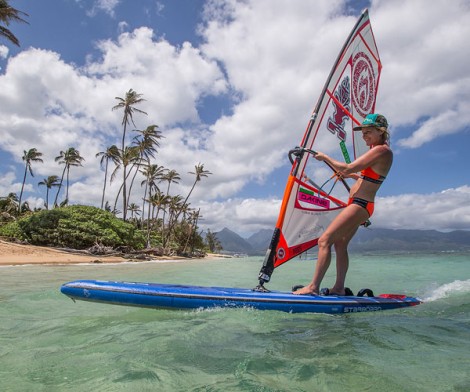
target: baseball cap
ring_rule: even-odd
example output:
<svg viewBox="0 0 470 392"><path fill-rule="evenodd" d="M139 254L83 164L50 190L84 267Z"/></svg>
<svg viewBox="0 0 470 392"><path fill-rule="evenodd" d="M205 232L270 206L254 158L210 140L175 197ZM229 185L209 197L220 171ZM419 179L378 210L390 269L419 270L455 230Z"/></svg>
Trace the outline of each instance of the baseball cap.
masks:
<svg viewBox="0 0 470 392"><path fill-rule="evenodd" d="M388 128L388 123L386 119L383 115L379 114L368 114L363 121L361 125L353 128L353 130L358 130L369 127L381 127Z"/></svg>

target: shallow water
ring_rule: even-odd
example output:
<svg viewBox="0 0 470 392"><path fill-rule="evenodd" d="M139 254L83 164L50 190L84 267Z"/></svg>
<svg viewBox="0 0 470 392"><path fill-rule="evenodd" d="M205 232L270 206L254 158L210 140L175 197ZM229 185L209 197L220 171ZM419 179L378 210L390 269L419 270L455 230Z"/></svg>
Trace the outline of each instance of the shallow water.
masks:
<svg viewBox="0 0 470 392"><path fill-rule="evenodd" d="M425 304L413 308L377 313L342 315L295 314L247 309L220 309L201 311L154 310L81 302L74 303L58 291L62 283L78 279L99 279L241 287L254 287L262 258L196 260L173 263L131 263L111 265L35 266L0 267L0 391L350 391L469 391L470 384L470 254L449 253L418 255L353 255L347 283L355 292L364 287L371 287L375 293L403 293L424 298ZM277 269L268 287L288 291L292 285L307 283L313 269L313 261L292 261ZM324 280L325 286L332 286L334 271L333 267Z"/></svg>

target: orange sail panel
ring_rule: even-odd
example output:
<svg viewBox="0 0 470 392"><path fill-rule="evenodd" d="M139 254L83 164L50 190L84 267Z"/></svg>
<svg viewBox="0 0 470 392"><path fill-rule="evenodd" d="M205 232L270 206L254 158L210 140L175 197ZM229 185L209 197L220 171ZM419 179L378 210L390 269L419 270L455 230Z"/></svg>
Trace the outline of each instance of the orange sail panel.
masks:
<svg viewBox="0 0 470 392"><path fill-rule="evenodd" d="M273 270L284 263L317 245L319 237L337 215L347 204L349 196L349 185L345 179L340 178L331 167L314 159L315 150L325 152L335 159L350 162L352 156L355 159L367 151L368 147L362 138L361 132L353 132L352 127L361 124L367 114L374 112L381 69L381 62L370 22L368 11L365 10L355 25L338 56L311 116L300 145L288 154L293 164L288 178L276 227L259 276L260 286L269 281Z"/></svg>

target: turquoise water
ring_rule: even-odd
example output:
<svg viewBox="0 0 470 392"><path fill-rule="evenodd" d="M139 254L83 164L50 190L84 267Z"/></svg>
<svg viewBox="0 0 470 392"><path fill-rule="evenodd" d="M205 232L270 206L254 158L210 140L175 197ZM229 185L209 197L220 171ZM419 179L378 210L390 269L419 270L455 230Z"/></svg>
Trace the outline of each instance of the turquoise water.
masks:
<svg viewBox="0 0 470 392"><path fill-rule="evenodd" d="M314 391L470 391L470 254L445 253L420 255L353 255L347 283L355 292L364 287L372 288L377 293L402 293L419 296L427 302L421 306L402 310L339 316L311 314L296 314L248 309L221 309L202 311L154 310L72 301L58 291L62 283L78 279L96 279L254 287L262 258L248 258L136 264L0 267L0 391ZM294 284L306 284L313 269L313 261L292 261L276 270L269 288L287 290ZM333 284L333 267L325 279L325 287Z"/></svg>

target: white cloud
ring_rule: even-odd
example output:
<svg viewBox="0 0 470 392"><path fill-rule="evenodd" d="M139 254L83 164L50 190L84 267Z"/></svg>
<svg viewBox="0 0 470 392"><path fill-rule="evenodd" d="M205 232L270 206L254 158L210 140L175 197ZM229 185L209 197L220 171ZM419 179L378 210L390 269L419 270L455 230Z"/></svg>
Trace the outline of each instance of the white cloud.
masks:
<svg viewBox="0 0 470 392"><path fill-rule="evenodd" d="M392 197L378 198L376 212L372 219L378 227L392 228L449 230L468 229L470 226L470 186L465 185L458 188L445 190L441 192L428 194L406 194Z"/></svg>
<svg viewBox="0 0 470 392"><path fill-rule="evenodd" d="M0 176L0 197L4 197L10 193L15 193L19 194L19 192L21 189L21 182L17 182L16 176L14 172L13 171L9 171Z"/></svg>
<svg viewBox="0 0 470 392"><path fill-rule="evenodd" d="M460 0L450 3L444 0L435 0L431 8L426 0L375 1L371 13L372 23L384 67L382 71L378 110L387 114L393 127L406 126L412 131L411 135L396 135L401 138L398 143L401 147L416 148L437 138L453 133L463 132L469 121L468 108L470 104L470 78L467 65L469 60L470 46L470 26L467 21L470 17L470 8L467 1ZM446 123L445 118L453 119Z"/></svg>
<svg viewBox="0 0 470 392"><path fill-rule="evenodd" d="M371 219L372 223L371 230L375 228L407 229L448 231L453 230L467 230L470 226L470 186L465 186L429 194L405 194L397 196L383 197L376 198L376 209ZM203 228L219 231L225 227L229 228L245 237L261 229L273 229L277 221L281 200L268 198L270 199L230 199L224 202L205 203L201 205L201 211L203 218L200 223Z"/></svg>
<svg viewBox="0 0 470 392"><path fill-rule="evenodd" d="M0 58L5 58L3 59L7 58L9 51L8 47L4 46L5 45L0 45Z"/></svg>
<svg viewBox="0 0 470 392"><path fill-rule="evenodd" d="M118 5L120 2L120 0L94 0L94 3L92 9L88 11L88 16L94 17L97 13L97 12L102 11L109 15L109 16L114 17L115 15L115 9Z"/></svg>

